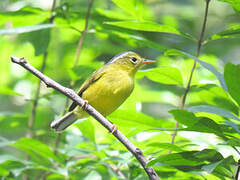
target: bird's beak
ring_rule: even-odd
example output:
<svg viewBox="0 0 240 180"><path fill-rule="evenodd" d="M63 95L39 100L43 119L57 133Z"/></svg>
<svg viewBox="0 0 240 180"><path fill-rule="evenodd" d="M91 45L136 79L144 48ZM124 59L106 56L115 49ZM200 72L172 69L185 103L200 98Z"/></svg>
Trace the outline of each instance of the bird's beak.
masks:
<svg viewBox="0 0 240 180"><path fill-rule="evenodd" d="M151 64L157 62L154 60L144 59L143 62L143 64Z"/></svg>

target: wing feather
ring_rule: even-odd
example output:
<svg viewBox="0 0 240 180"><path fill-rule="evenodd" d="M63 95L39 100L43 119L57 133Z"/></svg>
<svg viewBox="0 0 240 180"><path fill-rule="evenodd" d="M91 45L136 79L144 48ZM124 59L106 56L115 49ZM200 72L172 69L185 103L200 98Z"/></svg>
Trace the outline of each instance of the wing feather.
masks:
<svg viewBox="0 0 240 180"><path fill-rule="evenodd" d="M103 68L100 68L100 69L96 71L84 82L80 88L77 93L81 98L82 96L82 95L88 88L89 87L101 78L105 73L105 71L103 71ZM69 110L69 111L73 111L75 109L78 104L75 102L74 102L70 105Z"/></svg>

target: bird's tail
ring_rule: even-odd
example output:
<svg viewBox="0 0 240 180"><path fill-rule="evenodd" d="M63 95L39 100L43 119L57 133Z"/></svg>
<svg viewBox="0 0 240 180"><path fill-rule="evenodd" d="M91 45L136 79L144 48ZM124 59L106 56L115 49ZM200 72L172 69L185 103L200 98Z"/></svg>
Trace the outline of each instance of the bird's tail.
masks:
<svg viewBox="0 0 240 180"><path fill-rule="evenodd" d="M58 119L53 121L50 126L52 126L50 127L57 131L62 131L72 124L73 123L78 119L73 111L66 113L64 116Z"/></svg>

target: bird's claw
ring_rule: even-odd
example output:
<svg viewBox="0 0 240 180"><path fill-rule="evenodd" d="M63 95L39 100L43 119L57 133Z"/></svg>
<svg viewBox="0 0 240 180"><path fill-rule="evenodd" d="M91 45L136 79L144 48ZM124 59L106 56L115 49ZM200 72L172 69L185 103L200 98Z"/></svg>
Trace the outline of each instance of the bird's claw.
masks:
<svg viewBox="0 0 240 180"><path fill-rule="evenodd" d="M84 102L81 106L82 109L86 109L87 105L88 105L88 101L86 100L84 100Z"/></svg>
<svg viewBox="0 0 240 180"><path fill-rule="evenodd" d="M116 125L114 124L112 124L111 130L111 134L114 134L117 130L118 129Z"/></svg>

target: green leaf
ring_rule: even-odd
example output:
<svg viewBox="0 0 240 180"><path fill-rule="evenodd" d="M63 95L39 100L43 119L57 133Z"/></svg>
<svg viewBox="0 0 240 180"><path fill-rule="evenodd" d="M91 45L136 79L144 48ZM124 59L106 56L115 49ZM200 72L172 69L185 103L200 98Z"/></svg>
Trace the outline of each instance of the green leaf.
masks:
<svg viewBox="0 0 240 180"><path fill-rule="evenodd" d="M18 93L11 89L7 87L0 87L0 94L3 95L13 95L24 96L22 94Z"/></svg>
<svg viewBox="0 0 240 180"><path fill-rule="evenodd" d="M225 83L223 74L222 74L219 72L217 70L214 66L201 60L194 56L192 56L192 55L182 51L174 49L170 49L165 52L165 55L171 55L186 56L195 60L202 66L207 69L214 74L215 74L219 81L222 87L226 92L227 90L227 88L226 83Z"/></svg>
<svg viewBox="0 0 240 180"><path fill-rule="evenodd" d="M130 19L128 20L132 19L131 20L134 18L128 15L129 14L124 14L121 12L116 12L116 10L108 10L104 9L96 8L97 13L99 13L99 14L108 18L121 20L125 20Z"/></svg>
<svg viewBox="0 0 240 180"><path fill-rule="evenodd" d="M225 66L224 73L224 77L227 85L228 91L229 93L232 97L238 104L240 107L240 92L239 94L240 86L240 65L236 65L229 63L228 62Z"/></svg>
<svg viewBox="0 0 240 180"><path fill-rule="evenodd" d="M238 125L230 121L225 121L223 122L230 126L234 129L236 129L234 130L240 134L240 129L239 131Z"/></svg>
<svg viewBox="0 0 240 180"><path fill-rule="evenodd" d="M14 28L4 29L0 29L0 35L9 35L18 34L27 33L35 31L44 30L42 29L47 29L51 28L55 26L54 24L39 24L37 25L25 26ZM40 40L40 39L41 38L37 39Z"/></svg>
<svg viewBox="0 0 240 180"><path fill-rule="evenodd" d="M222 108L234 113L234 114L238 114L239 109L237 106L229 96L229 94L220 87L214 84L205 84L203 85L192 86L189 94L191 97L189 98L190 102L188 103L193 104L208 104L217 107Z"/></svg>
<svg viewBox="0 0 240 180"><path fill-rule="evenodd" d="M217 162L223 160L223 156L220 153L213 149L205 149L201 151L186 151L177 153L173 153L165 155L160 156L157 158L151 161L147 164L147 167L151 166L157 163L162 163L168 165L175 166L173 167L184 166L189 166L206 165L206 161L211 162ZM195 168L198 169L199 169L199 167Z"/></svg>
<svg viewBox="0 0 240 180"><path fill-rule="evenodd" d="M50 13L51 12L47 10L45 11L39 8L35 8L27 6L16 11L5 11L1 13L0 12L0 17L1 21L0 24L1 26L7 23L11 22L14 26L14 27L19 26L24 26L28 25L37 24L46 20L49 19Z"/></svg>
<svg viewBox="0 0 240 180"><path fill-rule="evenodd" d="M0 175L3 179L5 175L6 177L9 173L9 171L8 170L1 167L0 168Z"/></svg>
<svg viewBox="0 0 240 180"><path fill-rule="evenodd" d="M97 180L102 180L102 179L101 175L97 172L96 171L92 171L82 180L94 180L92 179Z"/></svg>
<svg viewBox="0 0 240 180"><path fill-rule="evenodd" d="M139 21L118 21L116 22L105 22L105 24L106 24L123 28L140 31L156 32L167 33L171 34L180 35L190 39L194 39L188 35L182 33L173 27L167 25L159 24L153 22L145 21L137 22Z"/></svg>
<svg viewBox="0 0 240 180"><path fill-rule="evenodd" d="M110 30L112 31L103 30L105 31L109 34L116 35L118 39L118 37L119 37L128 41L129 42L133 42L138 45L141 46L145 47L149 47L154 48L160 51L165 51L167 48L165 46L161 45L160 44L153 41L151 41L141 36L136 34L133 34L117 31Z"/></svg>
<svg viewBox="0 0 240 180"><path fill-rule="evenodd" d="M217 33L217 34L214 35L209 38L209 40L225 39L228 38L239 38L240 36L240 24L234 24L232 25L225 30ZM209 41L204 42L206 43Z"/></svg>
<svg viewBox="0 0 240 180"><path fill-rule="evenodd" d="M22 40L27 41L29 41L34 47L35 51L35 55L38 56L46 52L47 49L50 41L50 32L49 28L43 28L37 31L33 31L26 34L27 33L22 34L21 36ZM41 24L39 25L35 25L37 26L41 26Z"/></svg>
<svg viewBox="0 0 240 180"><path fill-rule="evenodd" d="M135 17L137 17L137 12L135 6L135 0L127 0L129 1L123 0L112 0L116 5L122 9L127 13Z"/></svg>
<svg viewBox="0 0 240 180"><path fill-rule="evenodd" d="M155 143L150 143L146 145L149 146L155 147L159 149L165 149L173 151L179 152L183 151L181 148L176 145L169 143L163 143L153 142Z"/></svg>
<svg viewBox="0 0 240 180"><path fill-rule="evenodd" d="M169 113L170 113L174 116L175 120L176 120L181 123L185 125L190 127L192 126L199 121L199 118L194 115L194 113L186 111L187 110L182 110L178 109L180 110L170 110Z"/></svg>
<svg viewBox="0 0 240 180"><path fill-rule="evenodd" d="M143 128L153 128L162 127L162 122L149 116L142 113L129 110L118 110L108 116L108 119L112 122L117 124L115 125L130 127L138 127L142 129Z"/></svg>
<svg viewBox="0 0 240 180"><path fill-rule="evenodd" d="M161 163L169 165L185 165L192 166L199 165L203 164L203 162L193 156L199 151L185 151L187 152L173 153L166 155L161 156L151 161L147 164L147 167L151 166L157 163Z"/></svg>
<svg viewBox="0 0 240 180"><path fill-rule="evenodd" d="M201 170L202 169L205 171L207 171L207 173L212 173L216 167L222 163L224 161L223 160L216 162L212 163L202 166Z"/></svg>
<svg viewBox="0 0 240 180"><path fill-rule="evenodd" d="M235 11L240 12L240 1L238 0L217 0L220 1L225 2L230 4L233 8Z"/></svg>
<svg viewBox="0 0 240 180"><path fill-rule="evenodd" d="M82 65L78 66L77 66L71 69L70 72L71 79L76 80L82 79L84 80L88 78L95 70L93 67Z"/></svg>
<svg viewBox="0 0 240 180"><path fill-rule="evenodd" d="M196 117L194 113L183 110L177 109L179 110L174 110L168 111L174 116L175 120L176 120L184 125L188 126L188 130L196 131L198 132L213 133L221 137L224 136L222 132L221 126L212 120L208 118L202 117Z"/></svg>
<svg viewBox="0 0 240 180"><path fill-rule="evenodd" d="M193 106L189 108L187 108L187 110L194 113L197 112L205 112L214 114L224 117L237 120L240 121L240 119L238 117L231 113L223 109L212 106L204 105L200 105L202 106Z"/></svg>
<svg viewBox="0 0 240 180"><path fill-rule="evenodd" d="M49 147L45 144L37 140L29 138L20 138L19 140L12 144L12 146L16 147L24 151L30 155L34 152L35 153L39 155L44 158L48 159L49 160L51 159L59 162L59 159L54 155L53 151L49 149Z"/></svg>
<svg viewBox="0 0 240 180"><path fill-rule="evenodd" d="M140 20L147 19L151 19L151 14L152 14L148 7L146 6L146 2L145 5L142 1L134 0L112 0L116 5L128 14L129 14L131 18L132 15L132 18ZM129 19L128 17L127 19Z"/></svg>
<svg viewBox="0 0 240 180"><path fill-rule="evenodd" d="M224 145L226 145L240 147L240 139L235 137L230 137L232 138L228 138L230 139L226 141L222 144ZM238 127L237 130L240 135Z"/></svg>
<svg viewBox="0 0 240 180"><path fill-rule="evenodd" d="M96 144L95 137L95 131L94 126L91 121L90 119L85 119L87 120L82 120L82 121L76 124L76 125L80 130L84 136L85 136L95 144Z"/></svg>
<svg viewBox="0 0 240 180"><path fill-rule="evenodd" d="M182 76L180 71L179 70L179 69L172 67L168 67L164 68L154 68L149 70L141 71L138 72L137 75L138 78L142 78L144 76L148 77L150 80L161 83L166 84L176 84L181 85L183 84L182 80Z"/></svg>

